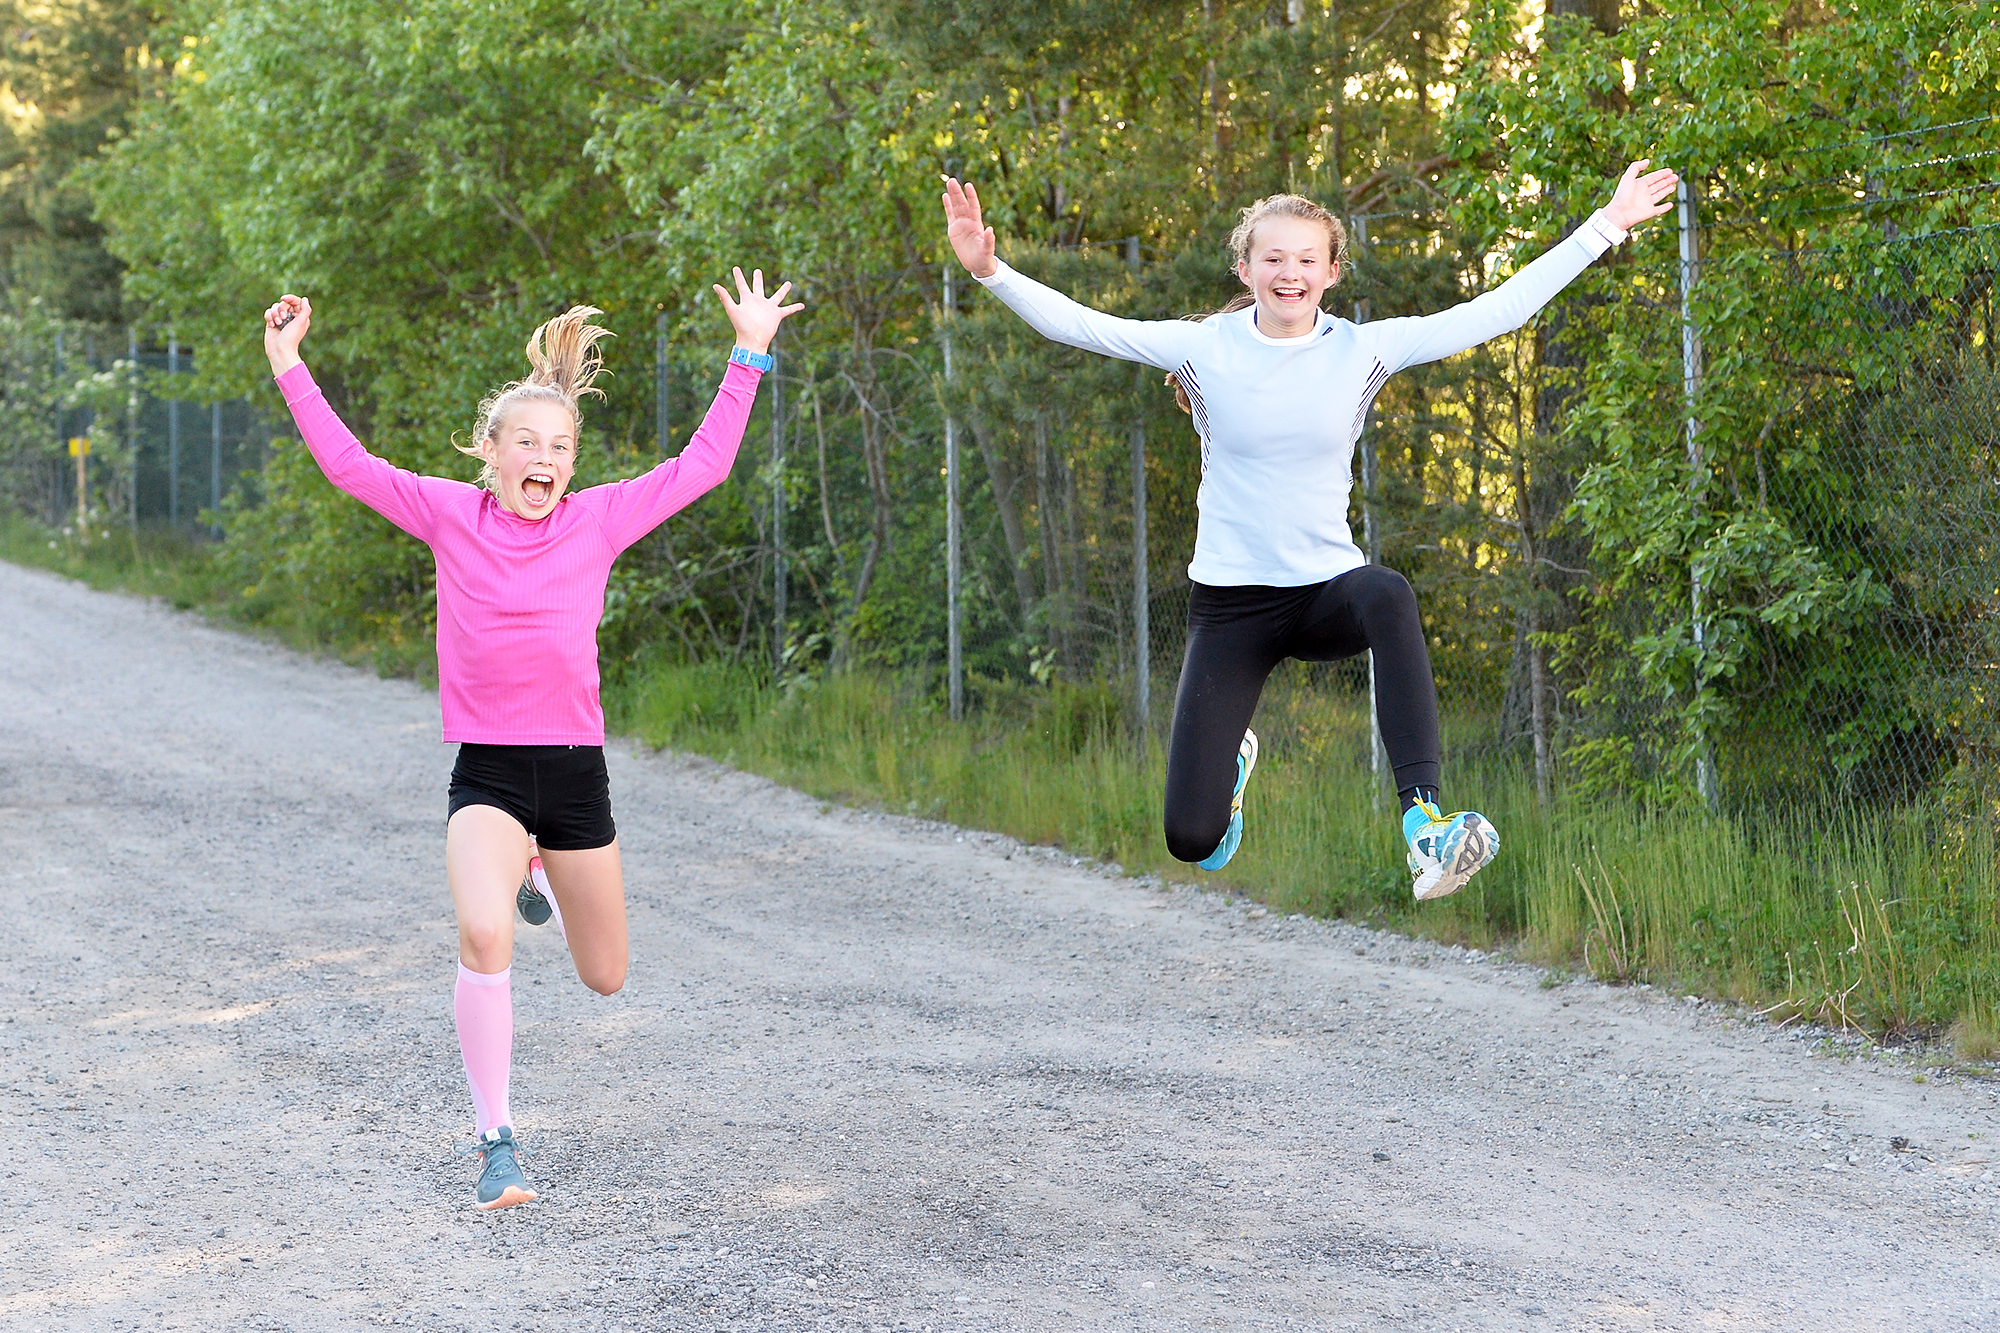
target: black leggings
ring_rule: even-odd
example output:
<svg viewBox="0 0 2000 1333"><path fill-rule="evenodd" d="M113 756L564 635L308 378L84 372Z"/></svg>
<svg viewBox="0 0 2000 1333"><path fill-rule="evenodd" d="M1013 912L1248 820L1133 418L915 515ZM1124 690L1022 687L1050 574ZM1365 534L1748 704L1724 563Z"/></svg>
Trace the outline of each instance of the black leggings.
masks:
<svg viewBox="0 0 2000 1333"><path fill-rule="evenodd" d="M1269 673L1285 658L1333 662L1373 649L1379 728L1399 789L1439 785L1440 748L1435 686L1414 593L1403 575L1373 564L1352 570L1324 583L1295 587L1192 585L1186 656L1177 694L1166 776L1164 829L1169 849L1178 860L1193 862L1210 856L1221 842L1229 822L1239 747Z"/></svg>

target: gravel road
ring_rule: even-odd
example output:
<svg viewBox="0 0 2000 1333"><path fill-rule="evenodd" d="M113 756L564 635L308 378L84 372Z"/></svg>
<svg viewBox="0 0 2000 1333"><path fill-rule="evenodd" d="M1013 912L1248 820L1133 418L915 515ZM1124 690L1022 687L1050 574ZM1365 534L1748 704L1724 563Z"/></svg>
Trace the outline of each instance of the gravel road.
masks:
<svg viewBox="0 0 2000 1333"><path fill-rule="evenodd" d="M933 1329L2000 1329L2000 1088L1791 1034L1658 992L1564 983L1507 962L1123 878L985 834L840 810L706 761L613 746L611 766L632 902L634 967L622 994L598 998L576 982L553 930L524 930L516 964L516 1112L544 1202L490 1217L470 1211L470 1116L451 1025L454 929L441 874L447 750L431 693L230 634L163 608L6 566L17 606L0 647L0 866L11 927L0 940L0 1328L21 1329Z"/></svg>

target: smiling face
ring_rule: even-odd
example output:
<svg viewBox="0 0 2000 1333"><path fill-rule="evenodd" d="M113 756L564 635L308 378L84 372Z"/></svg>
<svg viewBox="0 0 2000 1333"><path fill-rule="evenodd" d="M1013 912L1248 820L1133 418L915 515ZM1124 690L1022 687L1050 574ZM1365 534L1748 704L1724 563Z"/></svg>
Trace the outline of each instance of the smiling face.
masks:
<svg viewBox="0 0 2000 1333"><path fill-rule="evenodd" d="M1331 255L1331 238L1326 225L1308 219L1279 215L1259 220L1251 236L1246 259L1237 265L1238 276L1256 297L1258 330L1271 337L1299 336L1313 330L1321 297L1338 280L1339 270Z"/></svg>
<svg viewBox="0 0 2000 1333"><path fill-rule="evenodd" d="M576 419L567 407L555 402L530 400L513 405L480 447L480 455L493 465L497 475L492 492L502 507L524 519L539 520L553 512L572 478L576 449Z"/></svg>

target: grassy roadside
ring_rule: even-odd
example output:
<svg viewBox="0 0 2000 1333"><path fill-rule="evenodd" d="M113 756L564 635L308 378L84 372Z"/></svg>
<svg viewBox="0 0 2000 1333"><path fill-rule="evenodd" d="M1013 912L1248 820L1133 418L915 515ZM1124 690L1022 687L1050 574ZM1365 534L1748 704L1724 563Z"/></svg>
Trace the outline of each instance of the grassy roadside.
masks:
<svg viewBox="0 0 2000 1333"><path fill-rule="evenodd" d="M1240 890L1280 910L1357 918L1448 942L1508 946L1541 963L1741 1001L1774 1013L1899 1038L1951 1035L1963 1059L1989 1061L2000 1047L1992 1000L2000 995L2000 898L1992 822L1942 808L1843 823L1768 811L1752 822L1598 802L1542 808L1519 764L1493 759L1454 762L1448 794L1480 804L1504 835L1503 855L1460 896L1420 907L1410 901L1394 813L1371 803L1361 703L1278 684L1257 715L1266 751L1249 795L1245 844L1226 872L1211 877L1169 860L1159 833L1163 759L1157 744L1142 755L1122 729L1120 701L1107 689L1065 688L1025 695L993 690L967 722L951 724L921 681L856 673L786 693L741 670L658 662L607 685L606 702L614 728L655 744L701 752L824 797L1001 831L1144 871Z"/></svg>
<svg viewBox="0 0 2000 1333"><path fill-rule="evenodd" d="M13 563L50 570L102 590L115 590L162 598L178 608L219 611L226 600L221 571L212 556L213 547L185 534L157 529L132 530L115 527L99 539L85 543L15 515L0 513L0 557Z"/></svg>
<svg viewBox="0 0 2000 1333"><path fill-rule="evenodd" d="M1245 845L1224 875L1208 876L1168 859L1159 833L1163 756L1157 743L1142 753L1123 729L1121 699L1104 687L983 688L969 720L950 723L920 679L856 673L785 691L740 668L651 662L606 679L604 701L613 730L704 754L824 797L995 830L1150 872L1244 892L1281 911L1345 916L1448 942L1509 947L1542 964L1741 1001L1775 1013L1896 1038L1949 1035L1962 1059L1985 1063L2000 1055L2000 868L1991 813L1948 803L1843 822L1775 807L1745 821L1610 802L1541 806L1519 764L1500 757L1453 761L1446 796L1485 809L1506 839L1501 857L1460 896L1420 907L1410 902L1394 814L1371 800L1361 702L1276 682L1256 719L1266 750L1250 794ZM119 536L83 548L17 519L0 526L0 557L242 623L242 608L207 546L161 535ZM352 638L333 641L307 618L259 616L254 627L306 649L356 654Z"/></svg>
<svg viewBox="0 0 2000 1333"><path fill-rule="evenodd" d="M412 644L409 635L385 633L382 626L338 622L305 608L275 603L267 593L248 598L216 544L186 532L157 527L115 528L96 540L81 543L66 529L59 533L21 516L0 511L0 559L61 574L97 589L159 598L178 609L192 610L246 632L276 640L301 651L336 657L356 665L373 665L381 674L413 678L435 685L435 654L428 640Z"/></svg>

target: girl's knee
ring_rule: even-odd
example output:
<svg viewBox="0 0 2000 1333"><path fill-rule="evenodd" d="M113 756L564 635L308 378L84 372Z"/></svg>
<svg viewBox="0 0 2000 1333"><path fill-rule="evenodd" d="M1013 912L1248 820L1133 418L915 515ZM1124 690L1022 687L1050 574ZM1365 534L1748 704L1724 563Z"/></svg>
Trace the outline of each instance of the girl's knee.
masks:
<svg viewBox="0 0 2000 1333"><path fill-rule="evenodd" d="M625 959L612 962L586 964L579 961L577 968L579 977L587 987L596 993L608 996L622 989L627 977L628 963Z"/></svg>
<svg viewBox="0 0 2000 1333"><path fill-rule="evenodd" d="M1368 565L1356 571L1355 576L1360 586L1359 593L1363 598L1394 603L1406 602L1414 606L1416 600L1412 586L1400 572L1381 565Z"/></svg>
<svg viewBox="0 0 2000 1333"><path fill-rule="evenodd" d="M1227 817L1223 821L1183 819L1169 819L1163 827L1169 852L1176 859L1185 863L1195 863L1205 859L1215 852L1227 830Z"/></svg>
<svg viewBox="0 0 2000 1333"><path fill-rule="evenodd" d="M1370 565L1356 572L1357 587L1354 594L1354 603L1364 623L1385 617L1419 619L1419 612L1414 590L1405 576L1398 572L1379 565Z"/></svg>
<svg viewBox="0 0 2000 1333"><path fill-rule="evenodd" d="M461 957L472 970L489 974L503 971L511 964L511 932L501 923L470 922L460 924Z"/></svg>

